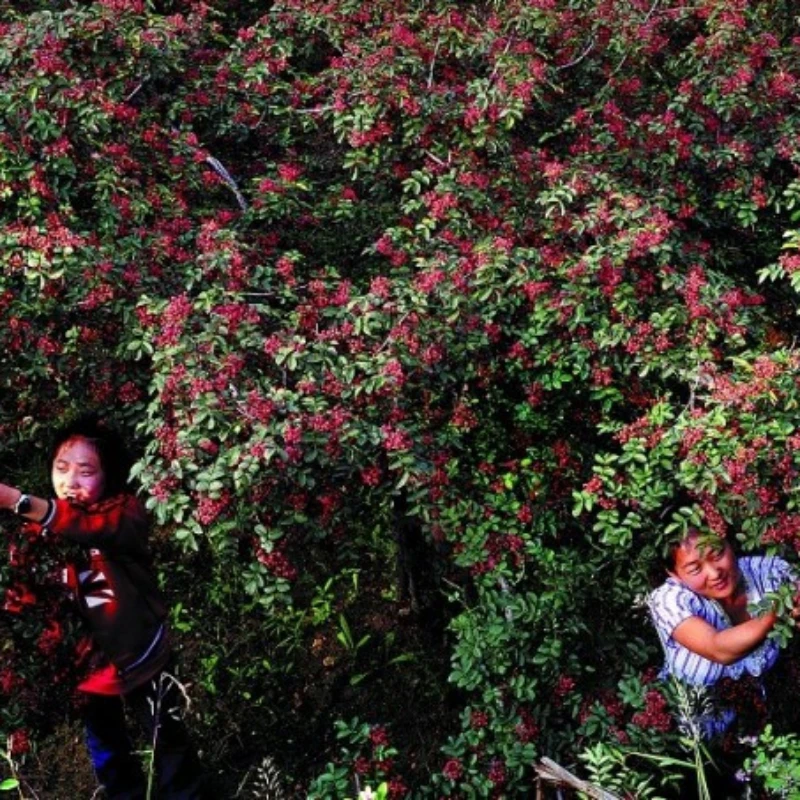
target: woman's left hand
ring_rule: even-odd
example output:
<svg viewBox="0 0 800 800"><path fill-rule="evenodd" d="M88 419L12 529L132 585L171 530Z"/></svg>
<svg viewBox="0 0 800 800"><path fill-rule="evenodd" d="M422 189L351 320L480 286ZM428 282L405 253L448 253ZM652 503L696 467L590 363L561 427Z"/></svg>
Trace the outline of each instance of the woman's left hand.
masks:
<svg viewBox="0 0 800 800"><path fill-rule="evenodd" d="M800 619L800 580L795 585L795 592L793 600L793 607L790 612L790 616L795 620Z"/></svg>

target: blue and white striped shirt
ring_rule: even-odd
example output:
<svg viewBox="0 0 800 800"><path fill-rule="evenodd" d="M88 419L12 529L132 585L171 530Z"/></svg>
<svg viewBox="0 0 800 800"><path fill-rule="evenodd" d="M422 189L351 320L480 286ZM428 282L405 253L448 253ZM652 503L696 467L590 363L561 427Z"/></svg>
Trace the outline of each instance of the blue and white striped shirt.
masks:
<svg viewBox="0 0 800 800"><path fill-rule="evenodd" d="M666 656L662 677L672 676L694 687L711 687L723 678L740 679L745 673L757 677L761 676L775 664L779 654L779 645L769 638L741 659L727 666L707 659L677 643L671 635L679 624L693 616L700 617L719 631L732 627L732 622L717 601L698 595L676 579L671 577L648 597L648 606ZM777 557L754 557L738 558L738 564L747 597L748 605L757 603L769 592L775 591L781 585L796 579L794 572L786 562ZM735 719L735 711L730 708L712 707L691 715L705 738L724 733Z"/></svg>
<svg viewBox="0 0 800 800"><path fill-rule="evenodd" d="M774 640L768 639L741 659L728 666L709 660L678 644L671 635L679 624L693 616L701 617L719 631L732 627L732 623L717 601L698 595L676 579L671 577L648 597L648 606L666 656L664 670L668 673L692 686L711 686L726 677L739 680L745 673L759 677L773 666L779 655L779 646ZM738 565L747 595L748 605L756 603L784 583L794 580L794 574L788 563L777 557L753 557L738 558Z"/></svg>

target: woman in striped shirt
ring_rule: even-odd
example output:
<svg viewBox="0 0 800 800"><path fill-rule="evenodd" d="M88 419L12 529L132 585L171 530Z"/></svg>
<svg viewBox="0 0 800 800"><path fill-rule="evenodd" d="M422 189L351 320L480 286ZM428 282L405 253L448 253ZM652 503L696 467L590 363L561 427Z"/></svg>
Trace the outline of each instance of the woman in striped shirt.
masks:
<svg viewBox="0 0 800 800"><path fill-rule="evenodd" d="M789 565L780 558L769 556L737 557L729 543L724 540L710 541L695 532L670 548L667 563L668 579L650 595L648 603L653 621L665 652L665 672L692 686L713 687L725 678L736 680L749 676L759 679L773 667L779 656L779 644L768 636L778 617L772 608L756 614L753 610L768 593L776 591L782 584L793 582L795 577ZM703 728L707 736L724 731L735 717L729 708L703 719Z"/></svg>

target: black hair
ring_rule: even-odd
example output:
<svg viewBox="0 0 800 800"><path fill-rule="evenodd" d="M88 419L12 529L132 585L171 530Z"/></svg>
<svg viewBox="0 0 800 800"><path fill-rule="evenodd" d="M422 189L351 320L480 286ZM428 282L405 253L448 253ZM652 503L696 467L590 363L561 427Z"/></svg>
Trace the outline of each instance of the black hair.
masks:
<svg viewBox="0 0 800 800"><path fill-rule="evenodd" d="M91 413L80 416L65 425L56 432L53 438L50 451L50 465L54 462L59 451L64 444L74 439L85 439L95 448L104 474L104 484L103 497L109 497L129 490L128 483L132 460L124 440L118 431L104 422L97 414Z"/></svg>
<svg viewBox="0 0 800 800"><path fill-rule="evenodd" d="M677 559L677 552L686 541L693 536L697 536L697 531L691 529L682 539L673 539L666 544L663 559L663 567L670 572L674 572L676 567Z"/></svg>
<svg viewBox="0 0 800 800"><path fill-rule="evenodd" d="M696 500L695 496L686 489L681 487L674 494L661 508L657 514L658 524L662 528L667 526L681 508L691 508L695 506ZM677 552L685 540L698 532L693 528L684 530L680 535L674 533L665 543L662 551L661 568L670 571L674 571L676 563Z"/></svg>

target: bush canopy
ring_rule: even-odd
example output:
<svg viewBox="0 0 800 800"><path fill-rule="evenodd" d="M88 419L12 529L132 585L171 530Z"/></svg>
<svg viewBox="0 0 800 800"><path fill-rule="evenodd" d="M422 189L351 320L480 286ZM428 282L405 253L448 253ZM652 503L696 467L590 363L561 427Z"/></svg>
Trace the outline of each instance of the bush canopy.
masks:
<svg viewBox="0 0 800 800"><path fill-rule="evenodd" d="M391 796L523 796L532 789L539 756L575 763L577 754L600 742L662 755L681 751L667 689L654 680L661 654L642 605L668 540L691 524L794 560L800 548L797 311L800 264L800 29L790 0L623 0L405 1L53 0L5 4L0 25L0 459L2 480L46 493L46 441L52 429L78 410L98 409L112 417L139 448L134 473L153 517L176 631L199 696L196 723L213 767L231 771L269 754L299 793L339 799L384 780ZM53 730L54 699L68 697L73 626L45 577L60 557L3 519L0 732L17 736L16 754Z"/></svg>

